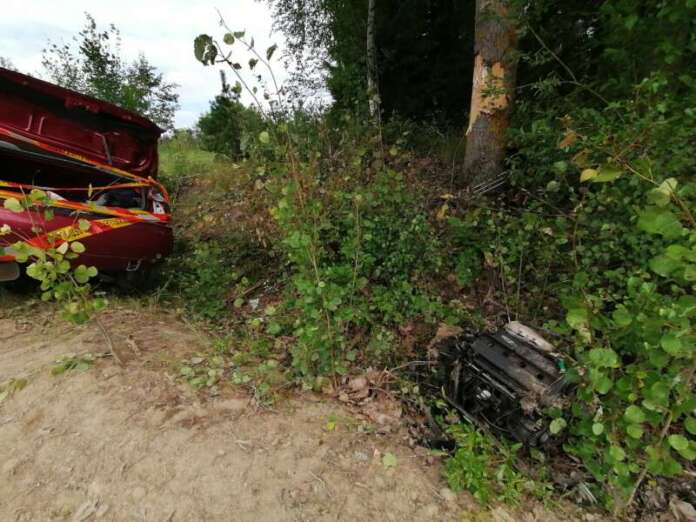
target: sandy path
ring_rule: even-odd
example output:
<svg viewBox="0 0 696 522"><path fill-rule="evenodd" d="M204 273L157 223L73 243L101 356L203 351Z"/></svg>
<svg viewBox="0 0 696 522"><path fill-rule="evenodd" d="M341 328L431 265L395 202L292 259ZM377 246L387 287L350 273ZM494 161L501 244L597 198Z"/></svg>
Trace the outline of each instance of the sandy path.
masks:
<svg viewBox="0 0 696 522"><path fill-rule="evenodd" d="M281 403L276 412L259 412L242 392L231 391L205 401L171 377L171 361L201 348L201 338L167 316L143 313L138 315L149 327L132 331L133 314L113 312L104 319L117 340L129 332L136 338L140 354L125 354L131 359L122 369L111 358L99 359L92 369L55 376L49 373L54 360L67 353L104 352L103 340L94 327L74 328L61 323L18 326L14 319L0 319L0 385L12 378L27 378L26 387L0 403L0 521L64 520L69 521L172 521L423 520L458 520L463 508L462 499L445 501L440 494L439 465L428 465L421 454L407 447L398 433L384 436L359 432L339 404L306 396ZM396 468L385 469L378 454L391 451L399 458ZM325 431L329 416L340 418L335 431Z"/></svg>

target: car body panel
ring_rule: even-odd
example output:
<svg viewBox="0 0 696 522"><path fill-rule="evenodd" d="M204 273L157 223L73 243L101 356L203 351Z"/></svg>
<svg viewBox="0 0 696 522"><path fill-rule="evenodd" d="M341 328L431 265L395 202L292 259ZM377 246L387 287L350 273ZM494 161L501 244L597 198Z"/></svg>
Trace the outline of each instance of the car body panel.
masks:
<svg viewBox="0 0 696 522"><path fill-rule="evenodd" d="M152 122L136 114L111 104L20 73L0 68L0 127L14 132L22 136L105 165L109 165L141 177L156 178L158 166L157 141L163 131Z"/></svg>
<svg viewBox="0 0 696 522"><path fill-rule="evenodd" d="M169 199L165 189L156 181L158 164L157 142L162 130L147 119L108 103L0 67L0 165L5 166L0 171L0 229L6 224L12 232L0 234L0 263L15 263L12 246L18 240L45 249L78 239L87 249L74 263L94 266L104 272L130 271L155 262L171 253L173 241L169 210ZM48 205L42 203L17 213L3 205L11 199L22 200L32 189L39 189L51 198ZM45 206L50 206L54 217L47 222L44 218ZM6 268L5 277L13 272Z"/></svg>

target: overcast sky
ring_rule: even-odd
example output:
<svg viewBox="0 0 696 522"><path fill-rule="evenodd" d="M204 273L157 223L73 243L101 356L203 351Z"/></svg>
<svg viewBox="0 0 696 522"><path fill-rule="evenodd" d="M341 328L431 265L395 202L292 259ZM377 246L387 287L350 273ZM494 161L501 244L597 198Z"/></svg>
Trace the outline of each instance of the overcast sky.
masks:
<svg viewBox="0 0 696 522"><path fill-rule="evenodd" d="M176 127L188 127L195 123L199 115L207 109L209 101L220 91L219 71L213 67L205 67L193 57L193 40L200 33L213 34L221 38L224 33L219 26L216 8L220 9L228 24L234 30L244 30L255 38L256 48L265 49L274 42L281 47L274 57L276 76L285 77L279 59L283 43L282 34L271 34L272 20L266 3L251 0L0 0L0 55L10 59L21 72L38 75L41 69L41 51L49 39L57 43L69 41L85 23L84 11L91 13L101 28L113 23L121 30L123 54L128 58L134 58L142 51L151 63L164 73L167 80L179 84L180 109L176 116Z"/></svg>

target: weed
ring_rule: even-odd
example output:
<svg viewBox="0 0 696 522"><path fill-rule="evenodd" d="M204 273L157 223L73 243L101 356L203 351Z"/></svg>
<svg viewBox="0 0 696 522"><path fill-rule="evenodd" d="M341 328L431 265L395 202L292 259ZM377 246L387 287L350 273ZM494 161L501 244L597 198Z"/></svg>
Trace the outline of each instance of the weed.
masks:
<svg viewBox="0 0 696 522"><path fill-rule="evenodd" d="M227 365L225 359L220 355L215 355L207 357L197 355L183 362L178 372L194 389L198 390L205 387L212 388L218 384L223 376Z"/></svg>
<svg viewBox="0 0 696 522"><path fill-rule="evenodd" d="M194 246L193 250L182 253L178 259L172 259L169 264L171 272L175 274L175 287L187 309L194 318L206 320L219 320L225 315L228 309L227 299L231 286L239 277L234 271L230 270L225 258L226 254L224 249L216 243L200 243Z"/></svg>
<svg viewBox="0 0 696 522"><path fill-rule="evenodd" d="M542 483L536 482L526 477L515 468L516 455L522 445L516 444L512 445L502 444L497 446L488 434L483 433L468 423L454 425L448 430L457 443L457 451L445 464L445 474L451 488L455 491L467 490L479 501L485 505L493 501L500 501L511 504L517 504L526 495L542 497L548 494L550 488Z"/></svg>
<svg viewBox="0 0 696 522"><path fill-rule="evenodd" d="M70 371L83 372L88 370L94 365L95 358L92 354L88 353L86 354L76 355L74 354L66 355L56 360L54 365L51 370L52 375L57 376Z"/></svg>
<svg viewBox="0 0 696 522"><path fill-rule="evenodd" d="M27 379L21 378L17 379L13 378L0 386L0 404L7 399L11 398L14 394L20 391L25 388L28 383Z"/></svg>

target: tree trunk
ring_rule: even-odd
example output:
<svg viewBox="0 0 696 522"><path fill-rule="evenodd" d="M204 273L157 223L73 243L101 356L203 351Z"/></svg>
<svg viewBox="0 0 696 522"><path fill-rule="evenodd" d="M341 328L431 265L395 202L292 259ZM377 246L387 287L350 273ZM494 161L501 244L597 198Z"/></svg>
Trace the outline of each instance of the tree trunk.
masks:
<svg viewBox="0 0 696 522"><path fill-rule="evenodd" d="M515 54L517 44L516 29L509 11L509 2L505 0L476 0L475 59L472 95L464 166L467 183L484 183L494 178L502 172L505 153L505 141L514 94L517 63Z"/></svg>
<svg viewBox="0 0 696 522"><path fill-rule="evenodd" d="M375 121L379 121L381 110L381 100L379 92L377 60L375 38L375 4L376 0L368 0L367 37L367 89L370 117Z"/></svg>

